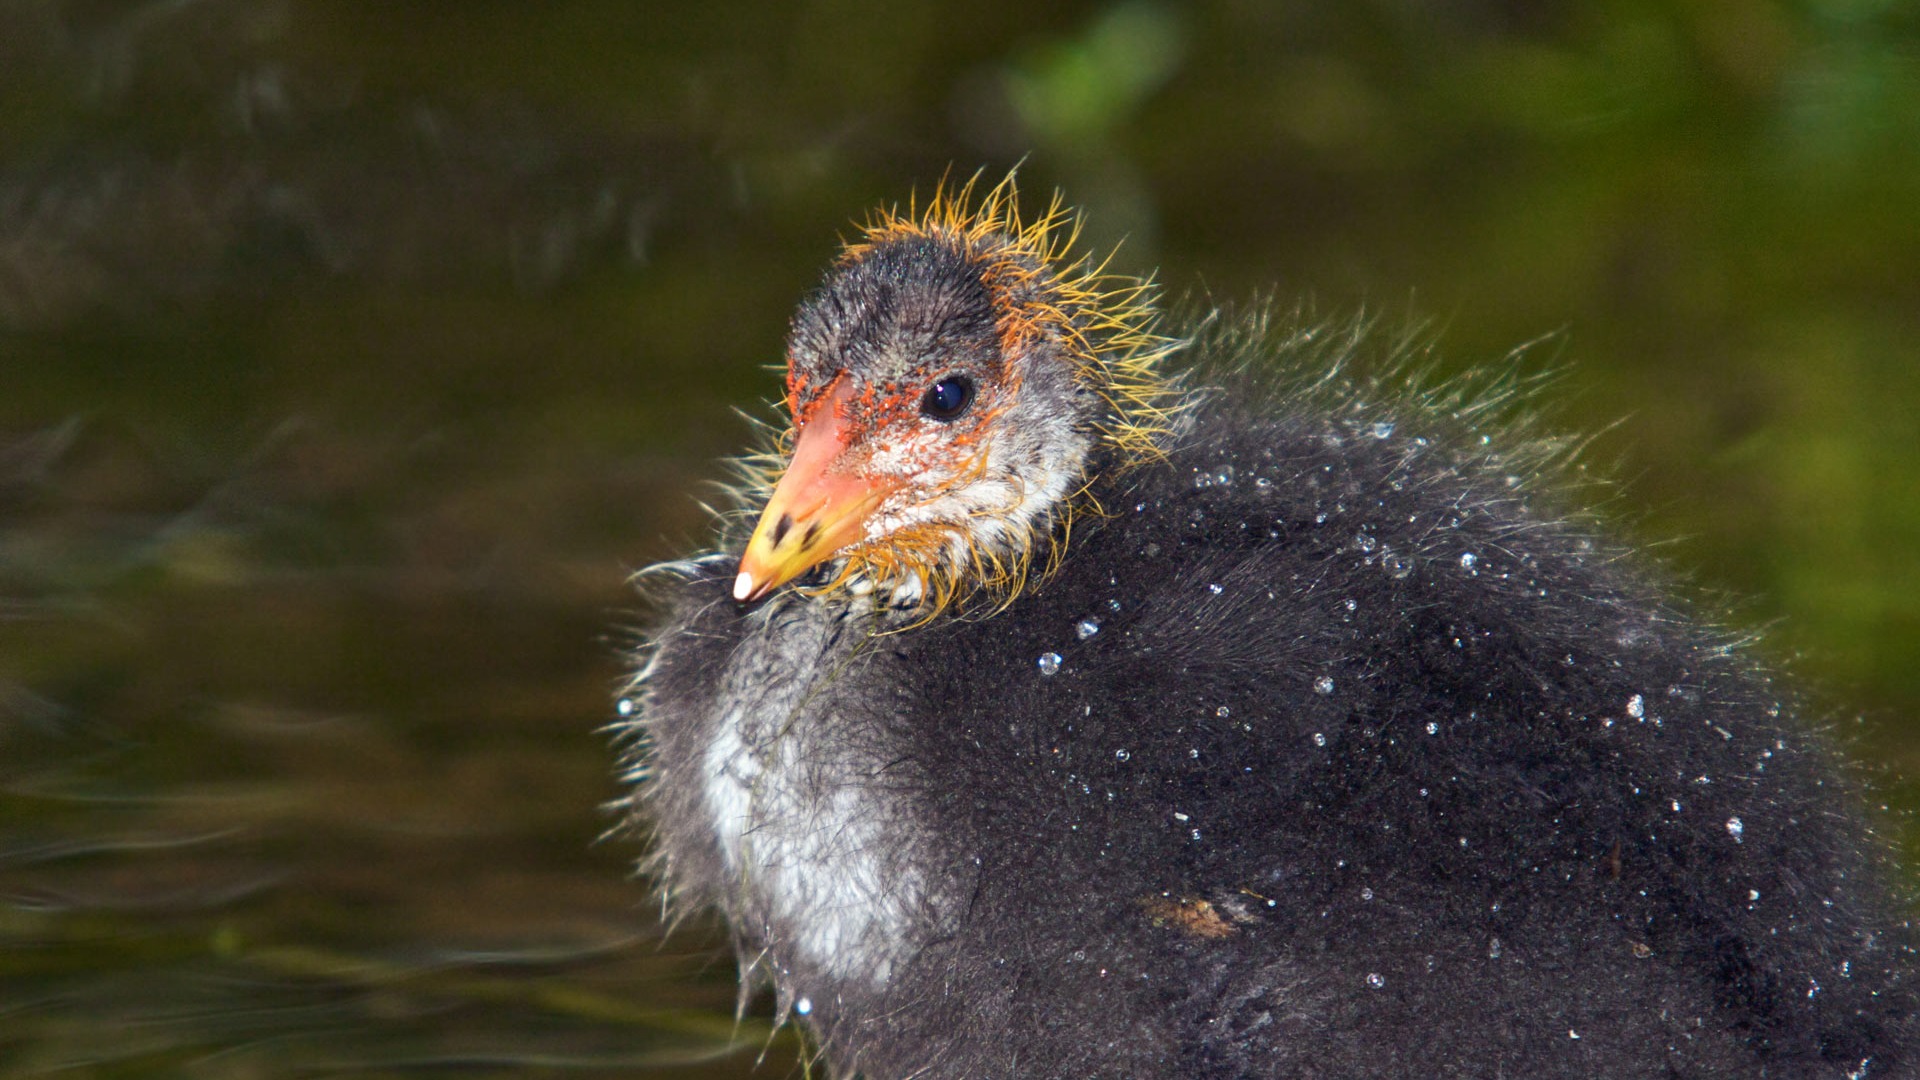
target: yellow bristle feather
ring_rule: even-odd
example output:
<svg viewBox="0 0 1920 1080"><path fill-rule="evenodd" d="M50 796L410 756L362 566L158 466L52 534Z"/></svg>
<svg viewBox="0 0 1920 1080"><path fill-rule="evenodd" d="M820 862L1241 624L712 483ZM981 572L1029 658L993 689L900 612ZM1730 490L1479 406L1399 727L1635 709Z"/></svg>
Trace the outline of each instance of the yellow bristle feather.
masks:
<svg viewBox="0 0 1920 1080"><path fill-rule="evenodd" d="M1010 174L975 199L980 173L956 187L942 182L922 208L881 208L870 215L836 258L836 266L851 266L880 244L911 237L949 242L981 266L981 276L996 297L1009 300L1014 289L1036 293L1002 312L1002 328L1008 341L1054 335L1076 366L1076 380L1101 396L1108 408L1095 429L1106 468L1129 469L1159 458L1187 403L1178 378L1161 370L1161 363L1184 343L1157 333L1156 288L1150 280L1109 273L1110 254L1096 264L1089 255L1077 252L1082 220L1056 194L1041 215L1022 221L1015 176ZM919 624L977 594L989 598L984 611L999 611L1060 563L1077 514L1102 512L1084 483L1046 523L1045 535L1026 525L991 551L952 527L929 523L899 531L881 541L848 548L833 579L811 591L816 595L839 592L865 579L884 591L914 575L922 584ZM787 431L773 452L756 456L744 467L751 504L763 504L777 481L793 433ZM1043 540L1046 554L1036 575L1033 562ZM956 537L966 545L956 556L953 549Z"/></svg>

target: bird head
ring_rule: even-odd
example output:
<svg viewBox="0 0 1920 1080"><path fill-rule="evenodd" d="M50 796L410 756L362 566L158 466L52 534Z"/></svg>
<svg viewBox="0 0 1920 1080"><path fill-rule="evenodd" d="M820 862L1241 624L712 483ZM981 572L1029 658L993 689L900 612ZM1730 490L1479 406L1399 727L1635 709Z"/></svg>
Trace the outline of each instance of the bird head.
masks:
<svg viewBox="0 0 1920 1080"><path fill-rule="evenodd" d="M1057 203L1033 222L1021 223L1010 177L974 203L970 185L937 193L924 212L883 212L865 226L794 317L789 337L786 403L791 423L763 509L741 560L733 597L750 602L824 564L837 570L823 588L879 593L894 606L945 605L962 594L986 588L1009 600L1028 578L1036 552L1053 547L1084 498L1091 461L1120 469L1154 455L1177 410L1178 386L1157 367L1175 343L1155 333L1149 283L1106 275L1074 252L1074 219Z"/></svg>

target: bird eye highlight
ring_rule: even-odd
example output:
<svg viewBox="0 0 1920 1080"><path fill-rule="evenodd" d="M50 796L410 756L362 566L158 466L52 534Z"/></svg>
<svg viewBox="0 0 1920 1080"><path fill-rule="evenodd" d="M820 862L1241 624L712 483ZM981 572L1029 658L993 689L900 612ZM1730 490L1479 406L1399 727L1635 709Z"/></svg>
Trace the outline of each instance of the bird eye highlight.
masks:
<svg viewBox="0 0 1920 1080"><path fill-rule="evenodd" d="M921 414L936 420L949 421L956 419L966 411L974 399L974 383L965 376L953 375L942 378L929 388L921 403Z"/></svg>

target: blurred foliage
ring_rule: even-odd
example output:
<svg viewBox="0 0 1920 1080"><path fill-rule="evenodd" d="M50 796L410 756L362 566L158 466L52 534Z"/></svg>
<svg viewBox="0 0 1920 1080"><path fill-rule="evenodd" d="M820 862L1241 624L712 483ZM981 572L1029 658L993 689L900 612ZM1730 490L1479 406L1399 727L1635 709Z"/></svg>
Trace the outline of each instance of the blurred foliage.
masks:
<svg viewBox="0 0 1920 1080"><path fill-rule="evenodd" d="M1057 185L1086 212L1089 243L1202 303L1271 295L1332 317L1371 307L1387 329L1431 317L1450 367L1479 365L1546 334L1526 364L1563 369L1550 409L1626 479L1610 509L1642 540L1744 623L1768 629L1759 649L1863 713L1861 755L1893 763L1880 788L1912 808L1920 764L1920 8L1884 0L1631 0L1609 5L1484 0L920 5L860 0L735 4L0 0L0 983L0 1073L118 1076L415 1072L725 1075L793 1073L796 1047L757 1018L734 1027L732 973L712 926L684 927L663 947L644 886L625 879L639 838L593 842L617 793L602 724L633 614L622 571L699 542L701 483L746 433L728 410L772 397L785 318L853 217L957 174L1019 167L1034 198Z"/></svg>

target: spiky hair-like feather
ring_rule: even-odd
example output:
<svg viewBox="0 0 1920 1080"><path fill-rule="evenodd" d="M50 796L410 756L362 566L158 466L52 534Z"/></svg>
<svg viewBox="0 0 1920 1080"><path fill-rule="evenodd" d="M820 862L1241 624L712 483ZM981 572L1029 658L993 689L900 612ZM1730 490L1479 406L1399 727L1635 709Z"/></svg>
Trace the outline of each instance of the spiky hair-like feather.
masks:
<svg viewBox="0 0 1920 1080"><path fill-rule="evenodd" d="M1074 384L1098 397L1102 405L1091 419L1093 446L1088 458L1107 470L1125 470L1159 459L1190 403L1179 377L1164 370L1164 361L1185 343L1159 332L1158 291L1152 280L1109 272L1110 254L1098 260L1080 248L1081 221L1057 193L1038 216L1023 218L1013 173L981 192L978 173L962 184L940 183L926 202L879 208L863 222L835 259L835 269L851 268L887 244L916 240L941 244L975 269L994 305L996 333L1004 356L1016 357L1048 341L1071 367ZM829 581L814 592L868 591L930 618L971 597L986 597L985 611L997 611L1057 565L1076 514L1100 510L1087 493L1089 477L1081 475L1063 498L1038 517L915 524L841 552ZM748 506L764 505L780 475L794 432L786 430L773 447L742 462L743 500Z"/></svg>
<svg viewBox="0 0 1920 1080"><path fill-rule="evenodd" d="M1081 384L1099 393L1109 408L1098 426L1101 442L1129 465L1160 457L1162 440L1174 429L1185 402L1177 379L1163 370L1163 361L1183 344L1159 333L1158 288L1152 280L1109 272L1112 252L1097 261L1079 247L1082 219L1056 191L1044 212L1028 220L1021 217L1016 173L1011 173L975 198L981 173L960 185L939 184L921 209L911 197L904 211L897 207L879 208L861 226L861 235L845 243L835 265L849 266L883 243L913 236L951 244L979 267L982 279L995 299L1002 341L1017 347L1050 336L1063 343Z"/></svg>

